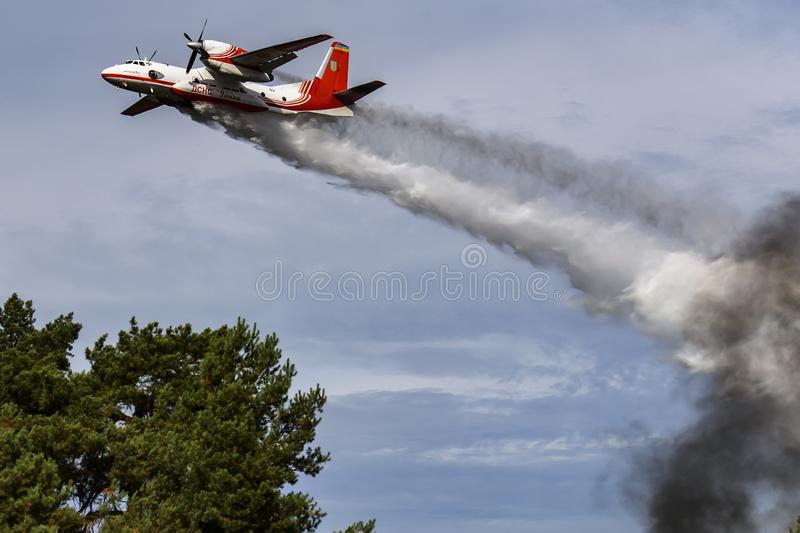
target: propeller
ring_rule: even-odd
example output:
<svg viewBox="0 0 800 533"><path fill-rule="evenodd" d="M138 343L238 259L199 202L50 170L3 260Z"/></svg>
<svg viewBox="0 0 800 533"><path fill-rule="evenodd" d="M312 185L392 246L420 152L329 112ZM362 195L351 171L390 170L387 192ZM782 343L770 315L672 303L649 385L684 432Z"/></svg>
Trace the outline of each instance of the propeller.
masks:
<svg viewBox="0 0 800 533"><path fill-rule="evenodd" d="M187 33L184 33L185 38L188 40L187 45L192 51L189 61L186 68L186 73L189 73L199 52L204 50L203 45L203 36L204 32L208 19L206 19L201 30L199 37L196 41Z"/></svg>

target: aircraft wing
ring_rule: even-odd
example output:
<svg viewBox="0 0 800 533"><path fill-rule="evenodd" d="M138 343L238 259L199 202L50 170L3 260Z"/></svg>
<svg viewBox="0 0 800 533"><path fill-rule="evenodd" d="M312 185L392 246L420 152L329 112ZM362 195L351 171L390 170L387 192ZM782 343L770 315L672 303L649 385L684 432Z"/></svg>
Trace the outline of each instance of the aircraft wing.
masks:
<svg viewBox="0 0 800 533"><path fill-rule="evenodd" d="M310 46L327 40L333 37L325 34L318 35L284 43L263 48L232 57L231 61L236 65L262 71L268 73L296 58L295 52Z"/></svg>
<svg viewBox="0 0 800 533"><path fill-rule="evenodd" d="M156 98L149 95L139 99L133 104L120 113L123 115L130 116L134 116L161 106L163 104Z"/></svg>

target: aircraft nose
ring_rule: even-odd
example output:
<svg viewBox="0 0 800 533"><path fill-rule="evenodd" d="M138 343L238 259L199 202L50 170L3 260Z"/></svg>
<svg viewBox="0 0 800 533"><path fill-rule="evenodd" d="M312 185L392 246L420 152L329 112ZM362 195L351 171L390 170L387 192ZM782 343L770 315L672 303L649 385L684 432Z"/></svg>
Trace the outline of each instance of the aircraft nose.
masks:
<svg viewBox="0 0 800 533"><path fill-rule="evenodd" d="M108 82L112 84L115 84L115 80L113 78L114 71L114 67L109 67L105 69L100 73L100 74L103 79Z"/></svg>

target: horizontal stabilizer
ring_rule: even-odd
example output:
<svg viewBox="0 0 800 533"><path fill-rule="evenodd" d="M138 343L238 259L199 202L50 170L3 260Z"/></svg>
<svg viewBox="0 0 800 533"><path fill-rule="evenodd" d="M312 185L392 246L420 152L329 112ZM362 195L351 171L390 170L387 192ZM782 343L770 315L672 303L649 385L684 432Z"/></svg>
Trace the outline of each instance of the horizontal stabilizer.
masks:
<svg viewBox="0 0 800 533"><path fill-rule="evenodd" d="M148 95L140 99L120 113L123 115L130 116L134 116L161 106L162 104L157 98Z"/></svg>
<svg viewBox="0 0 800 533"><path fill-rule="evenodd" d="M334 93L334 97L347 106L354 104L357 101L385 85L385 83L381 81L375 80L346 90Z"/></svg>

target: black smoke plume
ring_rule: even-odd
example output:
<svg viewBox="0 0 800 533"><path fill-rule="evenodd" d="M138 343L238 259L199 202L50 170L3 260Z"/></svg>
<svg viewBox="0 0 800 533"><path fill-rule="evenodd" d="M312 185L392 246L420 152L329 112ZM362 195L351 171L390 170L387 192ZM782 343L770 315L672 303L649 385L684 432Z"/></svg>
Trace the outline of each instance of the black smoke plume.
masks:
<svg viewBox="0 0 800 533"><path fill-rule="evenodd" d="M767 213L737 244L731 265L707 287L701 289L686 318L685 334L690 347L711 366L710 388L698 403L699 417L693 426L674 439L663 453L640 465L650 492L647 507L651 533L748 533L768 530L785 521L786 513L800 513L800 336L800 197L791 197ZM774 518L778 524L768 524Z"/></svg>

